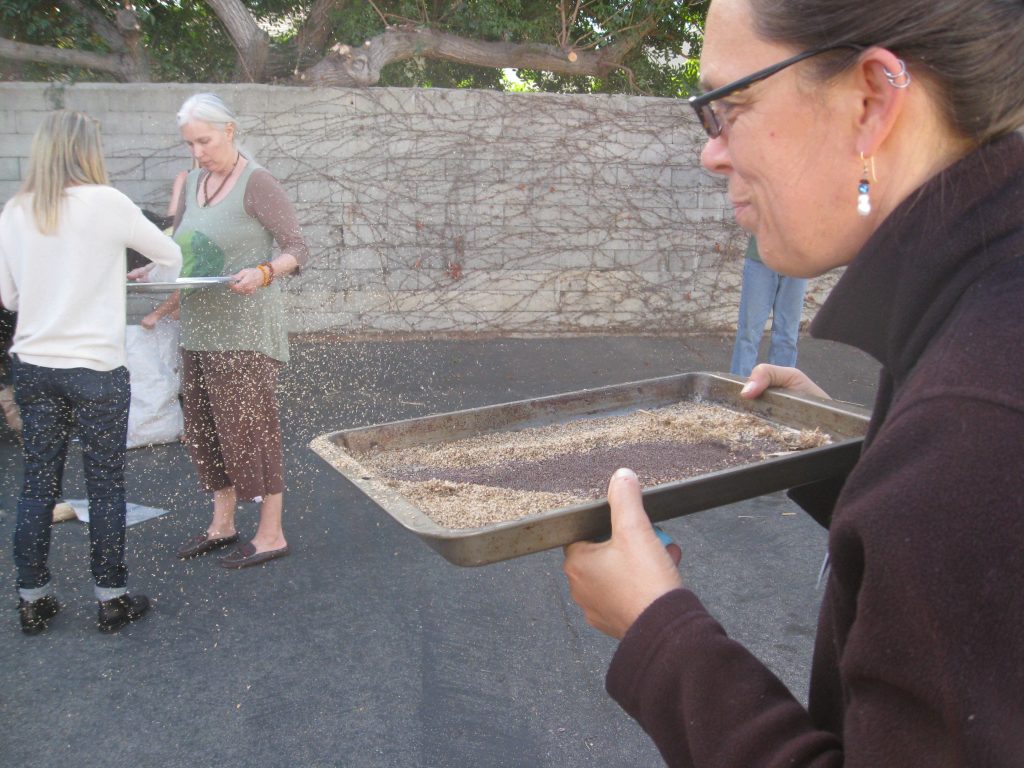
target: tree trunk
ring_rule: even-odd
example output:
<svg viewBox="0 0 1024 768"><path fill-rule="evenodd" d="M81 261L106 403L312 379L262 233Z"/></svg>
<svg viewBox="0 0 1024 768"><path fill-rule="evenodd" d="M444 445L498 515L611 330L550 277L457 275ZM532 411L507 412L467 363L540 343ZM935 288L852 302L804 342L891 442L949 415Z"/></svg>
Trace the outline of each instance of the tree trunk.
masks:
<svg viewBox="0 0 1024 768"><path fill-rule="evenodd" d="M238 53L240 66L246 80L253 82L264 82L270 46L269 36L258 26L250 13L240 0L205 0L223 24Z"/></svg>
<svg viewBox="0 0 1024 768"><path fill-rule="evenodd" d="M75 9L87 19L91 28L104 42L111 51L112 55L120 56L125 66L129 68L126 79L133 81L149 81L151 77L148 57L141 43L141 23L135 10L131 7L120 8L116 10L114 24L104 14L81 0L64 0L68 5Z"/></svg>
<svg viewBox="0 0 1024 768"><path fill-rule="evenodd" d="M148 57L142 44L141 22L133 8L123 8L116 11L116 25L126 49L125 54L132 62L134 79L142 81L151 81L151 73Z"/></svg>
<svg viewBox="0 0 1024 768"><path fill-rule="evenodd" d="M64 0L65 4L74 9L86 19L95 34L102 39L106 46L115 54L124 54L128 52L125 41L117 27L100 11L82 0Z"/></svg>
<svg viewBox="0 0 1024 768"><path fill-rule="evenodd" d="M339 12L345 9L349 4L349 0L315 0L307 17L303 22L296 37L296 49L293 70L290 74L294 74L319 60L330 38L332 31L329 20L332 12Z"/></svg>

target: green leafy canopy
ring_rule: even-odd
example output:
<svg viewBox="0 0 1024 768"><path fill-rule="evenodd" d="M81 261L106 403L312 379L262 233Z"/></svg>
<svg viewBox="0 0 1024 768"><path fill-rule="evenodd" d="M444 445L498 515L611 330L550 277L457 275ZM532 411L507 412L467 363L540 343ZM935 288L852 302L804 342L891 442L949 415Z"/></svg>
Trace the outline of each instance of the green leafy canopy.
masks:
<svg viewBox="0 0 1024 768"><path fill-rule="evenodd" d="M623 45L629 52L604 77L584 77L521 69L511 77L503 70L423 57L389 63L381 73L380 85L484 88L564 92L635 93L663 96L686 96L695 82L695 58L699 53L707 3L676 0L592 0L585 2L546 0L336 0L330 7L322 56L336 42L356 47L384 32L387 26L415 25L475 40L542 45L592 54ZM142 25L143 43L154 81L221 82L237 78L236 52L222 24L205 0L153 0L134 4ZM72 4L48 0L0 0L0 35L19 42L108 53L108 46ZM314 4L312 0L243 0L244 7L270 36L273 49L294 60L296 42ZM111 76L65 66L2 62L4 76L13 79L104 80ZM114 0L81 0L112 22L121 3Z"/></svg>

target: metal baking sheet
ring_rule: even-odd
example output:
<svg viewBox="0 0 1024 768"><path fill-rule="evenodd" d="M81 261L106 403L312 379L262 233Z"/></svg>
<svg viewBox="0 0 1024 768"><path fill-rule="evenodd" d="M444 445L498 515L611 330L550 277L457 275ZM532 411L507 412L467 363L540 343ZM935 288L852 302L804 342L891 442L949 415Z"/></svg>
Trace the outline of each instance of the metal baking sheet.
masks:
<svg viewBox="0 0 1024 768"><path fill-rule="evenodd" d="M172 282L127 282L127 289L134 292L157 292L204 287L215 285L223 285L230 282L233 278L232 276L214 276L210 277L196 277L180 278Z"/></svg>
<svg viewBox="0 0 1024 768"><path fill-rule="evenodd" d="M462 438L661 407L688 400L710 402L737 411L751 413L777 425L801 429L817 428L831 436L833 443L651 487L643 491L645 507L653 523L848 473L858 459L870 413L857 405L770 390L754 401L742 400L739 394L745 380L728 374L695 372L328 433L311 443L311 448L403 527L413 532L451 563L463 566L483 565L607 535L610 531L609 510L605 499L475 528L455 529L442 527L352 456L373 449L393 449L451 442ZM331 451L317 450L320 441L330 444Z"/></svg>

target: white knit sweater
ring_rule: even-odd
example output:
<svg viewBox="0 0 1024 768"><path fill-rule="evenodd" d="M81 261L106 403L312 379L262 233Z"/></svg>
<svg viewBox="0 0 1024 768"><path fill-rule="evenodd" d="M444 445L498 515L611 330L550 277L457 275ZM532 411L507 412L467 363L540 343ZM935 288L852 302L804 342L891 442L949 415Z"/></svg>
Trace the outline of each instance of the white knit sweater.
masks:
<svg viewBox="0 0 1024 768"><path fill-rule="evenodd" d="M151 281L174 281L178 276L182 260L179 246L156 228L127 196L109 186L87 185L68 187L58 220L58 232L45 236L38 231L31 210L32 195L18 195L6 204L0 216L0 303L19 314L11 352L25 363L53 368L82 367L106 372L125 364L126 294L126 246L137 250L157 265L147 278Z"/></svg>

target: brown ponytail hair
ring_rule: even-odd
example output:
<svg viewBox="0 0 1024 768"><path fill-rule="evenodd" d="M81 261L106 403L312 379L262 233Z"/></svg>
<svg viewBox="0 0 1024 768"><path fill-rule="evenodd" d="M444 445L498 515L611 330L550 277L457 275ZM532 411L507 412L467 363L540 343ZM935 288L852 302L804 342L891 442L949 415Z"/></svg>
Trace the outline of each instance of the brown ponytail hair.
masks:
<svg viewBox="0 0 1024 768"><path fill-rule="evenodd" d="M1014 0L862 0L749 0L753 12L755 29L761 38L802 50L848 43L886 48L904 60L916 81L926 81L942 108L949 125L961 135L979 145L1020 129L1024 122L1024 2ZM814 59L818 76L825 80L849 66L854 59L846 52Z"/></svg>

